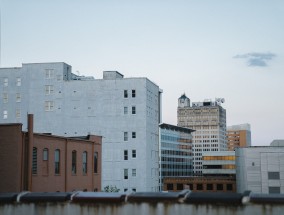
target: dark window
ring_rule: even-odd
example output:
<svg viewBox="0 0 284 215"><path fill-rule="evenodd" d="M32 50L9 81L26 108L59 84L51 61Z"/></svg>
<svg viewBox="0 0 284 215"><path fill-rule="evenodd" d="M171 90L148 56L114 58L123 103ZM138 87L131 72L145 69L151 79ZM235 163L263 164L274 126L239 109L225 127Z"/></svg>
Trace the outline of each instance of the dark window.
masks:
<svg viewBox="0 0 284 215"><path fill-rule="evenodd" d="M128 160L128 150L124 150L124 160Z"/></svg>
<svg viewBox="0 0 284 215"><path fill-rule="evenodd" d="M133 98L136 97L136 90L132 90L132 96Z"/></svg>
<svg viewBox="0 0 284 215"><path fill-rule="evenodd" d="M132 132L132 138L136 138L136 132Z"/></svg>
<svg viewBox="0 0 284 215"><path fill-rule="evenodd" d="M183 184L177 184L177 190L183 190Z"/></svg>
<svg viewBox="0 0 284 215"><path fill-rule="evenodd" d="M95 152L94 155L94 173L98 173L98 152Z"/></svg>
<svg viewBox="0 0 284 215"><path fill-rule="evenodd" d="M128 169L124 169L124 179L128 179Z"/></svg>
<svg viewBox="0 0 284 215"><path fill-rule="evenodd" d="M77 153L74 149L74 151L72 151L72 174L76 174L76 165L77 161L76 163L77 159Z"/></svg>
<svg viewBox="0 0 284 215"><path fill-rule="evenodd" d="M193 184L188 184L190 190L193 190Z"/></svg>
<svg viewBox="0 0 284 215"><path fill-rule="evenodd" d="M134 106L132 106L132 114L136 114L136 107Z"/></svg>
<svg viewBox="0 0 284 215"><path fill-rule="evenodd" d="M132 158L136 158L136 150L132 150Z"/></svg>
<svg viewBox="0 0 284 215"><path fill-rule="evenodd" d="M173 190L173 184L167 184L167 190Z"/></svg>
<svg viewBox="0 0 284 215"><path fill-rule="evenodd" d="M218 191L222 191L223 189L223 184L217 184L217 189Z"/></svg>
<svg viewBox="0 0 284 215"><path fill-rule="evenodd" d="M128 91L126 90L124 90L124 98L128 98Z"/></svg>
<svg viewBox="0 0 284 215"><path fill-rule="evenodd" d="M126 188L125 187L124 192L127 192L129 190Z"/></svg>
<svg viewBox="0 0 284 215"><path fill-rule="evenodd" d="M83 162L82 165L83 163L82 169L83 167L83 173L84 175L87 174L87 153L85 150L83 153Z"/></svg>
<svg viewBox="0 0 284 215"><path fill-rule="evenodd" d="M61 150L57 149L55 151L55 158L54 156L55 160L55 174L60 174L60 151Z"/></svg>
<svg viewBox="0 0 284 215"><path fill-rule="evenodd" d="M269 187L269 194L278 193L280 193L280 187Z"/></svg>
<svg viewBox="0 0 284 215"><path fill-rule="evenodd" d="M203 184L197 184L196 188L197 186L197 190L203 190Z"/></svg>
<svg viewBox="0 0 284 215"><path fill-rule="evenodd" d="M278 179L279 181L280 177L280 173L278 172L268 172L268 179L277 180Z"/></svg>
<svg viewBox="0 0 284 215"><path fill-rule="evenodd" d="M32 174L37 174L37 148L35 147L33 147L32 162Z"/></svg>
<svg viewBox="0 0 284 215"><path fill-rule="evenodd" d="M46 161L48 160L48 150L49 149L45 148L43 150L43 160Z"/></svg>
<svg viewBox="0 0 284 215"><path fill-rule="evenodd" d="M227 189L228 191L232 191L233 189L233 185L231 184L227 184Z"/></svg>
<svg viewBox="0 0 284 215"><path fill-rule="evenodd" d="M136 192L136 188L132 188L132 191L135 192Z"/></svg>
<svg viewBox="0 0 284 215"><path fill-rule="evenodd" d="M124 132L124 141L128 141L128 132Z"/></svg>
<svg viewBox="0 0 284 215"><path fill-rule="evenodd" d="M213 184L207 184L206 186L207 190L213 190Z"/></svg>

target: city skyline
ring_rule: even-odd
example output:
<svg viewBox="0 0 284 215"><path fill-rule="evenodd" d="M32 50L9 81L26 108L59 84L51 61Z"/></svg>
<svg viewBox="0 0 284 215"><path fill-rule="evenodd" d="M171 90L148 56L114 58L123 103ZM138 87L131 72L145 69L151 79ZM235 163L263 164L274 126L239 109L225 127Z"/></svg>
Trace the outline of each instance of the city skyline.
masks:
<svg viewBox="0 0 284 215"><path fill-rule="evenodd" d="M178 99L184 92L194 102L220 97L226 100L222 106L227 110L227 125L231 125L247 123L251 124L252 140L252 145L269 145L273 139L283 139L284 115L282 111L284 107L284 102L281 98L281 93L284 92L283 53L284 23L284 2L280 0L266 1L262 0L227 2L223 0L215 1L145 1L141 2L125 0L119 1L71 1L64 0L60 1L39 2L34 0L21 1L15 0L11 1L1 0L1 67L12 67L19 66L23 63L56 62L65 62L73 66L73 73L88 76L93 76L97 79L102 79L102 71L109 70L116 70L128 77L146 77L155 82L163 91L163 116L162 123L177 124L177 113Z"/></svg>

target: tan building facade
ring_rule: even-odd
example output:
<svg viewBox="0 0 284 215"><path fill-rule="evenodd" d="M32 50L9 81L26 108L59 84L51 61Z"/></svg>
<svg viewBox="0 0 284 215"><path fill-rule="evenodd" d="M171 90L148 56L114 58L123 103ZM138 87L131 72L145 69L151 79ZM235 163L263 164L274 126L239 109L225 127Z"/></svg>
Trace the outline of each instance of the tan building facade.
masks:
<svg viewBox="0 0 284 215"><path fill-rule="evenodd" d="M228 126L227 129L227 140L228 150L230 151L234 151L236 147L247 147L251 146L251 134L250 125L248 124L241 124L239 125Z"/></svg>
<svg viewBox="0 0 284 215"><path fill-rule="evenodd" d="M33 133L32 125L33 123L32 117L29 116L29 127L28 132L22 132L22 124L17 123L0 125L0 175L5 177L0 177L0 192L19 192L25 190L35 192L69 192L77 190L92 191L101 191L101 147L102 137L98 136L90 135L86 137L74 138L69 138L50 135Z"/></svg>

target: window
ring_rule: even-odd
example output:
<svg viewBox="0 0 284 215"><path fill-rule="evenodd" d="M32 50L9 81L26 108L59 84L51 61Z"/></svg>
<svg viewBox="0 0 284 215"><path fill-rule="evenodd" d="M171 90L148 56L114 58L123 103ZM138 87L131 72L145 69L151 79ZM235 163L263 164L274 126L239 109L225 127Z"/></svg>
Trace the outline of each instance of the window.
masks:
<svg viewBox="0 0 284 215"><path fill-rule="evenodd" d="M132 177L136 177L136 169L132 169Z"/></svg>
<svg viewBox="0 0 284 215"><path fill-rule="evenodd" d="M17 109L16 112L16 118L21 118L21 113L20 109Z"/></svg>
<svg viewBox="0 0 284 215"><path fill-rule="evenodd" d="M37 148L35 147L33 147L32 162L32 174L37 174Z"/></svg>
<svg viewBox="0 0 284 215"><path fill-rule="evenodd" d="M173 190L173 184L167 184L167 190Z"/></svg>
<svg viewBox="0 0 284 215"><path fill-rule="evenodd" d="M124 98L128 98L128 91L126 90L124 90Z"/></svg>
<svg viewBox="0 0 284 215"><path fill-rule="evenodd" d="M54 102L52 101L46 101L45 104L45 111L52 111L54 107Z"/></svg>
<svg viewBox="0 0 284 215"><path fill-rule="evenodd" d="M21 94L20 93L16 93L16 102L21 102Z"/></svg>
<svg viewBox="0 0 284 215"><path fill-rule="evenodd" d="M87 153L85 150L83 153L83 173L84 175L87 174Z"/></svg>
<svg viewBox="0 0 284 215"><path fill-rule="evenodd" d="M16 79L16 86L21 86L21 79L22 78L18 77Z"/></svg>
<svg viewBox="0 0 284 215"><path fill-rule="evenodd" d="M196 187L197 190L203 190L203 184L197 184Z"/></svg>
<svg viewBox="0 0 284 215"><path fill-rule="evenodd" d="M136 158L136 150L132 150L132 158Z"/></svg>
<svg viewBox="0 0 284 215"><path fill-rule="evenodd" d="M132 90L132 97L135 98L136 96L136 90Z"/></svg>
<svg viewBox="0 0 284 215"><path fill-rule="evenodd" d="M126 150L124 150L124 160L128 160L128 151Z"/></svg>
<svg viewBox="0 0 284 215"><path fill-rule="evenodd" d="M217 184L217 191L222 191L223 189L223 184Z"/></svg>
<svg viewBox="0 0 284 215"><path fill-rule="evenodd" d="M95 152L94 155L94 173L98 173L98 152Z"/></svg>
<svg viewBox="0 0 284 215"><path fill-rule="evenodd" d="M126 188L124 188L124 192L127 192L129 190Z"/></svg>
<svg viewBox="0 0 284 215"><path fill-rule="evenodd" d="M280 187L269 187L269 194L278 193L280 193Z"/></svg>
<svg viewBox="0 0 284 215"><path fill-rule="evenodd" d="M124 107L124 114L128 114L128 107Z"/></svg>
<svg viewBox="0 0 284 215"><path fill-rule="evenodd" d="M61 81L62 79L62 75L57 75L56 78L57 76L57 81Z"/></svg>
<svg viewBox="0 0 284 215"><path fill-rule="evenodd" d="M134 106L132 106L132 114L136 114L136 107Z"/></svg>
<svg viewBox="0 0 284 215"><path fill-rule="evenodd" d="M9 111L5 110L3 112L3 119L7 119L8 117L8 112Z"/></svg>
<svg viewBox="0 0 284 215"><path fill-rule="evenodd" d="M77 153L74 149L74 151L72 151L72 174L76 174L76 169L77 157Z"/></svg>
<svg viewBox="0 0 284 215"><path fill-rule="evenodd" d="M124 169L124 179L128 179L128 169Z"/></svg>
<svg viewBox="0 0 284 215"><path fill-rule="evenodd" d="M132 191L135 192L136 192L136 188L132 188Z"/></svg>
<svg viewBox="0 0 284 215"><path fill-rule="evenodd" d="M46 69L45 72L45 77L46 79L50 79L53 78L54 72L54 70L52 69Z"/></svg>
<svg viewBox="0 0 284 215"><path fill-rule="evenodd" d="M8 93L3 93L3 103L7 103L8 101Z"/></svg>
<svg viewBox="0 0 284 215"><path fill-rule="evenodd" d="M132 132L132 138L136 138L136 132Z"/></svg>
<svg viewBox="0 0 284 215"><path fill-rule="evenodd" d="M128 141L128 132L124 132L124 141Z"/></svg>
<svg viewBox="0 0 284 215"><path fill-rule="evenodd" d="M48 159L48 150L49 149L45 148L43 150L43 161L47 161Z"/></svg>
<svg viewBox="0 0 284 215"><path fill-rule="evenodd" d="M183 190L184 189L183 184L178 183L177 186L177 190Z"/></svg>
<svg viewBox="0 0 284 215"><path fill-rule="evenodd" d="M48 95L53 94L53 85L46 85L45 88L45 94Z"/></svg>
<svg viewBox="0 0 284 215"><path fill-rule="evenodd" d="M227 191L232 191L233 190L233 186L234 185L230 184L225 185L227 186Z"/></svg>
<svg viewBox="0 0 284 215"><path fill-rule="evenodd" d="M268 179L273 180L279 180L280 178L280 173L278 172L268 172Z"/></svg>
<svg viewBox="0 0 284 215"><path fill-rule="evenodd" d="M57 149L55 151L55 157L54 155L55 163L55 174L60 174L60 151L61 150Z"/></svg>
<svg viewBox="0 0 284 215"><path fill-rule="evenodd" d="M4 78L3 81L4 87L7 87L8 85L8 78Z"/></svg>
<svg viewBox="0 0 284 215"><path fill-rule="evenodd" d="M211 190L209 191L213 190L213 184L207 184L206 186L207 190Z"/></svg>

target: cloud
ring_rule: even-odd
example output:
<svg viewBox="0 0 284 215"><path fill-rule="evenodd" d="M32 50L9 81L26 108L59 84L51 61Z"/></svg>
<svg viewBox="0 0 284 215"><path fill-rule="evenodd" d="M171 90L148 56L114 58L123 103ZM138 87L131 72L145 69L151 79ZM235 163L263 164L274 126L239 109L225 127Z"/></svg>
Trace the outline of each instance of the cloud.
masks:
<svg viewBox="0 0 284 215"><path fill-rule="evenodd" d="M261 53L253 52L251 53L250 53L239 55L234 56L233 58L244 59L246 59L247 63L248 66L253 67L264 67L268 66L267 62L273 59L276 55L272 53Z"/></svg>

